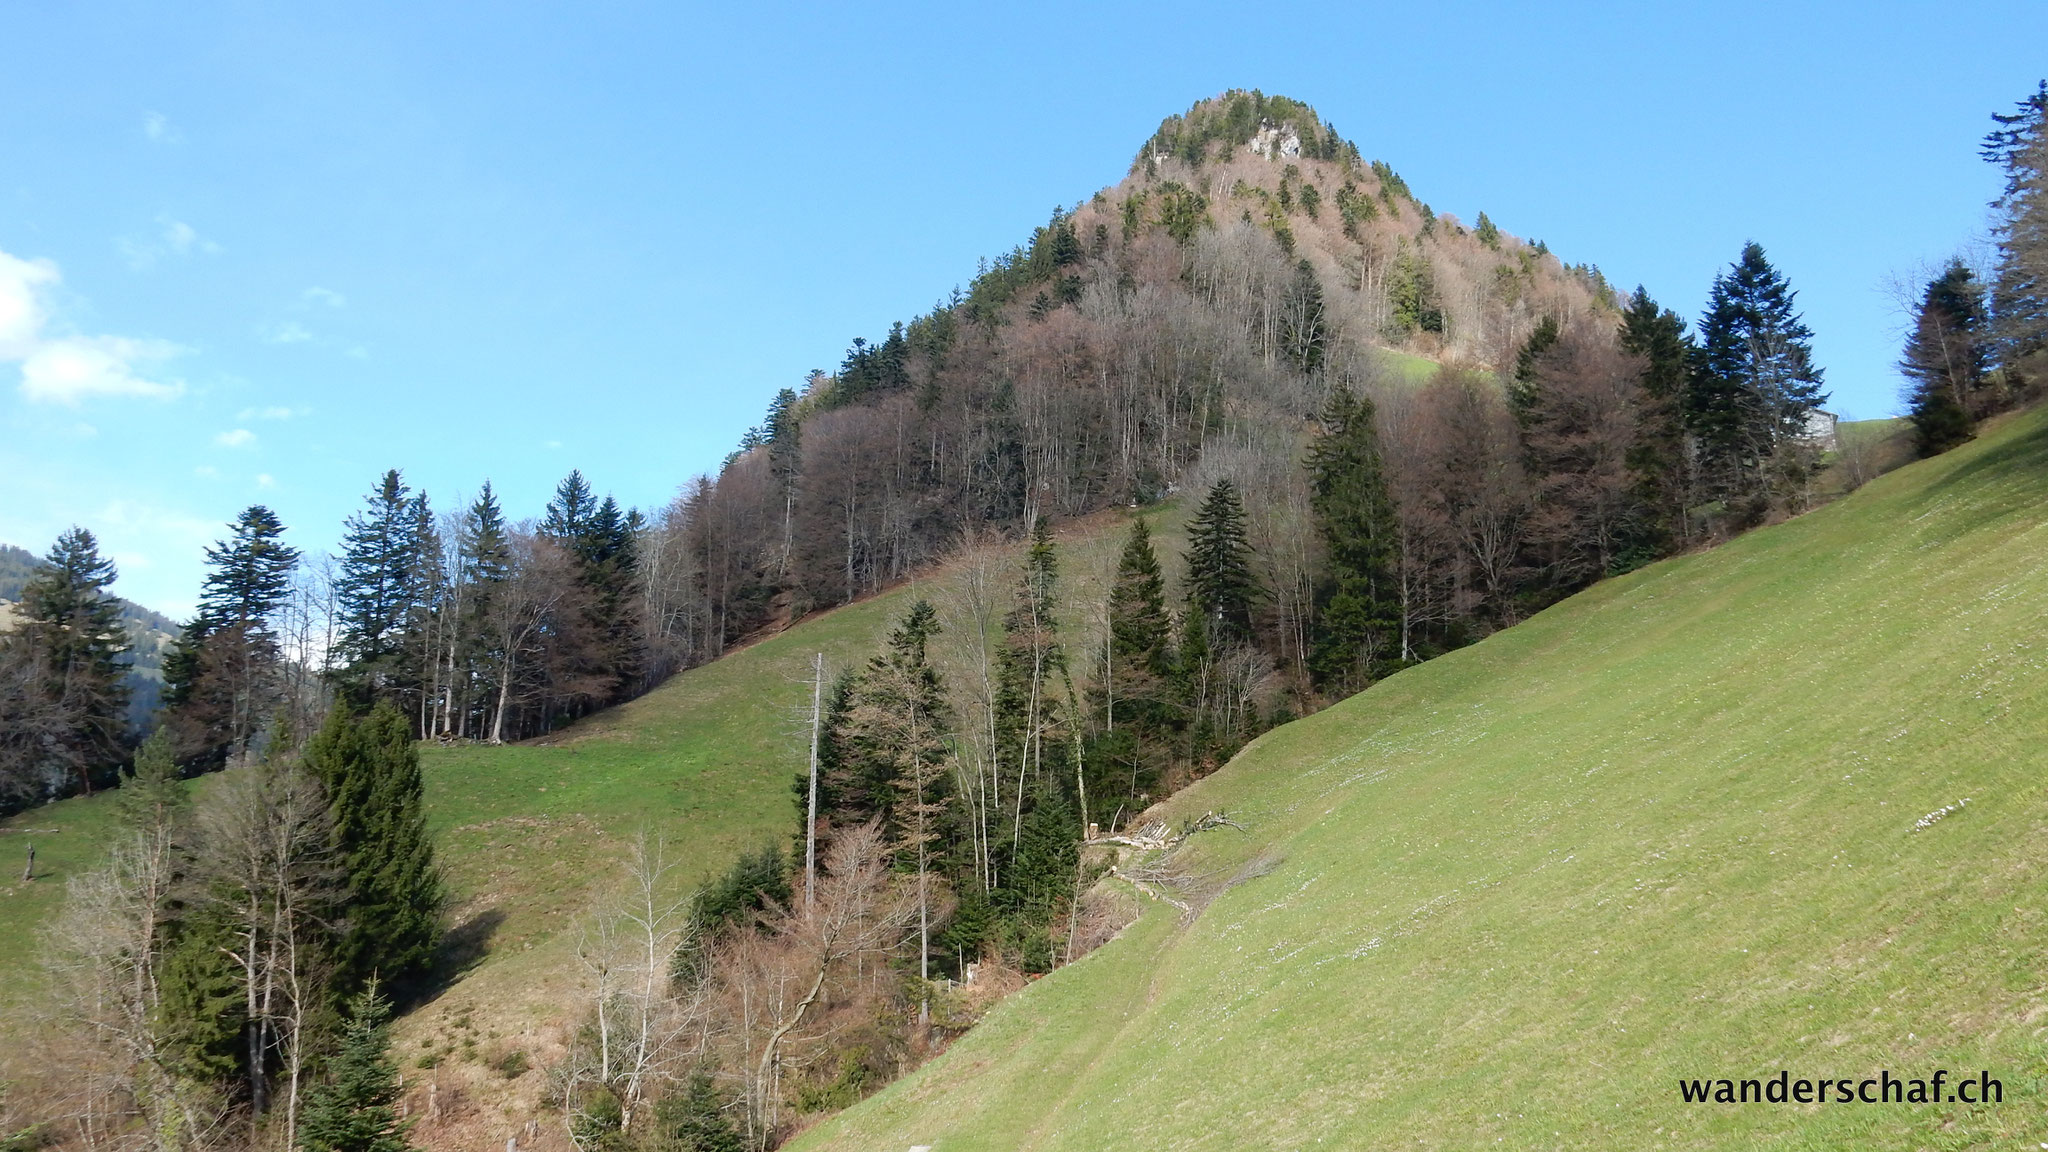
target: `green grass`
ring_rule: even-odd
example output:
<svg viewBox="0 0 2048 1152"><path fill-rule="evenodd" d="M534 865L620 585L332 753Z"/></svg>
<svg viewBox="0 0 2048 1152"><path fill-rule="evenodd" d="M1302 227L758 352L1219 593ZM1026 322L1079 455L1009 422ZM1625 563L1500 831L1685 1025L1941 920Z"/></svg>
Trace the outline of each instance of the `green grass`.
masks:
<svg viewBox="0 0 2048 1152"><path fill-rule="evenodd" d="M1418 355L1380 348L1375 353L1402 383L1419 386L1428 382L1442 367L1437 361Z"/></svg>
<svg viewBox="0 0 2048 1152"><path fill-rule="evenodd" d="M936 1061L805 1136L798 1148L1466 1148L2013 1148L2048 1142L2042 1094L2048 1018L2048 634L2048 410L2013 417L1959 450L1878 478L1851 497L1800 519L1605 583L1487 641L1395 676L1355 699L1274 732L1170 804L1176 815L1227 808L1251 833L1207 832L1191 845L1187 868L1224 879L1261 857L1272 870L1226 889L1189 924L1160 904L1115 942L1003 1004ZM1679 1077L1928 1075L1939 1067L2001 1077L2005 1105L1684 1105ZM1966 796L1969 806L1920 831L1915 821Z"/></svg>
<svg viewBox="0 0 2048 1152"><path fill-rule="evenodd" d="M57 802L0 822L0 974L0 1017L17 992L35 987L40 975L36 967L36 927L50 920L62 903L68 879L101 866L113 828L114 811L106 793ZM22 880L28 844L33 843L36 854L36 879L26 883Z"/></svg>
<svg viewBox="0 0 2048 1152"><path fill-rule="evenodd" d="M1902 416L1861 420L1847 420L1839 422L1836 428L1837 437L1845 445L1858 444L1875 446L1909 429L1909 422Z"/></svg>

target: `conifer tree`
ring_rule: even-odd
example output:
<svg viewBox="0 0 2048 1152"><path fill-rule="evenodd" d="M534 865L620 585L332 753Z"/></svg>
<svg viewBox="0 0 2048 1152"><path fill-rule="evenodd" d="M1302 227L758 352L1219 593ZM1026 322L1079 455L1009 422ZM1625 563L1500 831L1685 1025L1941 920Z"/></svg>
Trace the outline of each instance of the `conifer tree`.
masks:
<svg viewBox="0 0 2048 1152"><path fill-rule="evenodd" d="M918 600L890 635L886 652L871 659L852 689L846 732L850 752L867 766L863 774L875 780L886 779L893 792L885 823L899 866L914 871L917 878L921 978L927 978L932 923L931 874L945 865L947 856L942 842L953 818L947 744L952 720L939 673L929 660L928 643L941 630L936 612L928 601Z"/></svg>
<svg viewBox="0 0 2048 1152"><path fill-rule="evenodd" d="M1508 393L1510 404L1519 419L1524 418L1536 385L1538 368L1542 356L1557 343L1561 335L1561 328L1555 315L1546 314L1539 321L1529 337L1518 351Z"/></svg>
<svg viewBox="0 0 2048 1152"><path fill-rule="evenodd" d="M485 702L494 700L497 675L503 664L504 639L497 609L513 570L511 546L501 507L488 480L463 516L458 530L456 583L462 589L460 635L456 658L457 674L456 735L469 735L471 714L481 712ZM477 731L483 724L479 714Z"/></svg>
<svg viewBox="0 0 2048 1152"><path fill-rule="evenodd" d="M1763 467L1782 446L1802 433L1808 414L1825 401L1821 370L1811 362L1811 334L1795 308L1796 294L1769 262L1761 246L1750 241L1730 269L1715 279L1701 324L1701 356L1685 405L1687 423L1720 473L1724 494L1752 493L1764 486Z"/></svg>
<svg viewBox="0 0 2048 1152"><path fill-rule="evenodd" d="M943 804L942 783L918 777L943 767L950 716L938 671L929 660L928 643L941 630L936 612L927 601L918 600L890 633L885 650L871 659L849 686L845 714L837 735L839 757L850 764L857 790L867 796L866 814L882 813L894 844L910 845L923 835L914 826L921 817L911 808L922 802L920 794Z"/></svg>
<svg viewBox="0 0 2048 1152"><path fill-rule="evenodd" d="M1310 449L1311 507L1328 556L1327 596L1310 665L1319 683L1329 690L1352 692L1368 683L1394 648L1400 616L1395 575L1398 533L1378 441L1373 402L1340 387L1334 391L1323 419L1323 432Z"/></svg>
<svg viewBox="0 0 2048 1152"><path fill-rule="evenodd" d="M270 509L257 504L246 509L232 525L232 536L206 550L209 571L203 584L198 611L166 658L164 699L181 756L213 764L246 753L278 696L277 675L281 657L271 619L287 600L300 553L280 541L285 528Z"/></svg>
<svg viewBox="0 0 2048 1152"><path fill-rule="evenodd" d="M689 1077L682 1091L665 1097L656 1107L655 1120L663 1149L673 1152L745 1152L746 1142L728 1116L710 1073L701 1069Z"/></svg>
<svg viewBox="0 0 2048 1152"><path fill-rule="evenodd" d="M850 734L847 723L859 671L849 669L833 680L823 695L818 754L818 812L820 819L838 827L857 824L886 809L891 796L877 791L861 778L849 742ZM797 845L803 844L809 785L808 771L795 774L792 785L797 801Z"/></svg>
<svg viewBox="0 0 2048 1152"><path fill-rule="evenodd" d="M1986 136L1981 155L2004 170L2005 180L2000 198L1992 205L1998 214L1994 228L1998 257L1991 286L1992 316L1999 361L2014 385L2033 357L2048 347L2048 80L2044 80L2010 113L1992 115L1998 127Z"/></svg>
<svg viewBox="0 0 2048 1152"><path fill-rule="evenodd" d="M1651 514L1645 524L1647 534L1624 545L1646 558L1664 551L1670 538L1690 536L1686 515L1688 496L1685 432L1680 409L1698 353L1684 321L1676 312L1659 307L1643 287L1638 286L1625 309L1618 335L1619 347L1642 361L1642 394L1638 437L1629 462L1636 477L1638 497Z"/></svg>
<svg viewBox="0 0 2048 1152"><path fill-rule="evenodd" d="M377 695L395 692L401 675L401 660L414 610L422 603L421 566L428 542L421 539L422 525L430 526L424 495L414 500L398 469L388 470L366 500L366 508L346 521L340 576L336 584L339 618L338 651L348 665L344 680L351 686Z"/></svg>
<svg viewBox="0 0 2048 1152"><path fill-rule="evenodd" d="M1037 518L1024 569L1003 622L1003 647L998 656L995 714L996 736L1004 762L1016 765L1018 776L1004 791L1015 801L1012 816L1012 841L1020 834L1026 783L1033 778L1043 782L1058 776L1065 745L1054 730L1058 713L1055 690L1066 670L1065 653L1059 634L1057 615L1058 575L1057 553L1046 519Z"/></svg>
<svg viewBox="0 0 2048 1152"><path fill-rule="evenodd" d="M1213 483L1196 515L1190 520L1186 587L1192 611L1204 618L1210 643L1226 639L1248 640L1251 636L1253 606L1261 593L1250 563L1251 550L1246 535L1244 510L1233 481L1226 478Z"/></svg>
<svg viewBox="0 0 2048 1152"><path fill-rule="evenodd" d="M390 1008L373 982L351 1000L337 1051L328 1063L328 1080L313 1093L299 1127L298 1142L303 1152L405 1152L410 1146L406 1137L411 1123L398 1118L401 1085L396 1065L389 1055L388 1024Z"/></svg>
<svg viewBox="0 0 2048 1152"><path fill-rule="evenodd" d="M555 497L546 505L546 513L540 531L566 547L583 536L588 519L596 511L591 489L579 470L572 470L557 486Z"/></svg>
<svg viewBox="0 0 2048 1152"><path fill-rule="evenodd" d="M1911 383L1909 419L1914 426L1917 450L1921 456L1933 456L1970 438L1976 408L1989 366L1982 292L1969 268L1957 259L1927 285L1898 368Z"/></svg>
<svg viewBox="0 0 2048 1152"><path fill-rule="evenodd" d="M615 684L614 694L636 688L644 667L640 618L640 580L637 546L640 521L637 512L622 512L613 498L607 494L593 516L582 555L586 583L591 591L594 621L602 640L602 650L607 672Z"/></svg>
<svg viewBox="0 0 2048 1152"><path fill-rule="evenodd" d="M786 388L779 391L772 402L764 425L767 440L770 470L779 490L782 523L776 560L777 577L786 580L790 577L795 544L794 531L797 497L801 472L801 429L796 410L800 399L794 390Z"/></svg>
<svg viewBox="0 0 2048 1152"><path fill-rule="evenodd" d="M122 657L130 648L117 601L107 590L117 576L114 564L100 556L92 533L75 526L58 537L47 557L22 589L15 623L0 638L0 664L7 665L13 687L0 702L0 785L0 792L49 793L61 788L58 772L75 779L88 794L122 757L127 696ZM39 763L46 779L37 780Z"/></svg>
<svg viewBox="0 0 2048 1152"><path fill-rule="evenodd" d="M1474 231L1479 242L1490 250L1498 250L1500 242L1500 234L1498 228L1482 210L1478 215Z"/></svg>
<svg viewBox="0 0 2048 1152"><path fill-rule="evenodd" d="M164 1070L175 1079L194 1084L215 1084L244 1076L249 1027L246 994L231 959L238 941L216 902L207 901L181 915L166 926L168 936L157 970L159 989L156 1021Z"/></svg>
<svg viewBox="0 0 2048 1152"><path fill-rule="evenodd" d="M1163 575L1145 519L1134 516L1110 594L1103 668L1093 696L1102 732L1089 756L1091 779L1112 785L1103 795L1122 795L1132 813L1143 807L1136 801L1155 787L1161 760L1167 750L1174 713L1172 688L1176 673L1172 642L1173 621L1166 607ZM1103 768L1117 766L1117 778L1104 780Z"/></svg>
<svg viewBox="0 0 2048 1152"><path fill-rule="evenodd" d="M336 946L337 985L347 991L362 989L374 977L401 987L428 972L439 937L444 890L423 812L423 790L417 750L408 720L387 702L380 702L365 716L354 715L345 705L338 705L306 751L307 768L323 785L333 809L335 849L345 871L349 896L348 931Z"/></svg>
<svg viewBox="0 0 2048 1152"><path fill-rule="evenodd" d="M292 576L301 554L279 540L286 528L270 509L257 504L245 510L232 525L232 537L205 550L210 570L202 586L200 613L222 624L266 628L270 618L290 597Z"/></svg>
<svg viewBox="0 0 2048 1152"><path fill-rule="evenodd" d="M395 670L393 694L412 701L416 707L415 733L424 739L434 731L436 710L446 705L444 655L451 634L460 628L460 613L452 610L454 589L447 566L444 542L424 491L408 502L411 570L409 576L410 601L402 625L400 652Z"/></svg>
<svg viewBox="0 0 2048 1152"><path fill-rule="evenodd" d="M1053 967L1055 955L1048 929L1063 901L1073 898L1079 858L1081 831L1074 807L1063 790L1048 787L1039 791L1026 819L1011 874L1008 896L1017 907L1016 923L1025 971L1046 971Z"/></svg>
<svg viewBox="0 0 2048 1152"><path fill-rule="evenodd" d="M1160 714L1167 704L1165 686L1173 674L1172 619L1166 607L1163 573L1145 520L1135 517L1122 553L1109 603L1109 644L1104 673L1104 724L1113 730L1118 723L1157 727L1165 719Z"/></svg>
<svg viewBox="0 0 2048 1152"><path fill-rule="evenodd" d="M190 812L190 797L181 781L173 744L168 733L160 728L141 743L114 799L115 812L124 828L149 834L174 827Z"/></svg>
<svg viewBox="0 0 2048 1152"><path fill-rule="evenodd" d="M637 543L642 521L637 512L624 511L610 495L598 501L580 471L573 471L558 485L555 499L549 503L541 531L575 560L576 612L561 614L554 638L557 679L576 687L571 702L571 714L610 703L638 687L645 669Z"/></svg>

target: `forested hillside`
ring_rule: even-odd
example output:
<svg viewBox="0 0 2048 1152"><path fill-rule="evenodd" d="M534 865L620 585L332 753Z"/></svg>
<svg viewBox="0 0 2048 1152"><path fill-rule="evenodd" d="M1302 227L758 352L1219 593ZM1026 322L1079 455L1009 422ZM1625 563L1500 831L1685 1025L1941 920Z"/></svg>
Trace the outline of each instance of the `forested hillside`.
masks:
<svg viewBox="0 0 2048 1152"><path fill-rule="evenodd" d="M1237 90L1164 120L1121 182L1052 217L945 299L778 396L732 456L659 510L627 509L573 470L537 519L518 520L483 477L476 497L436 504L393 467L374 479L333 560L304 557L272 509L250 506L211 550L199 609L165 659L163 723L186 770L203 770L304 744L338 691L356 707L389 702L422 738L500 742L536 736L632 696L752 635L902 581L975 535L1022 539L1044 524L1190 490L1213 537L1195 593L1201 611L1175 620L1165 644L1194 675L1175 683L1170 757L1198 770L1278 719L1310 712L1394 670L1468 643L1600 578L1811 506L1832 434L1814 415L1826 396L1788 280L1753 243L1718 278L1696 334L1641 289L1621 300L1591 265L1568 265L1478 213L1470 226L1432 210L1386 162L1369 161L1304 103ZM125 749L80 737L60 759L0 742L0 790L19 805L112 781ZM32 698L12 704L21 730L89 727L78 707ZM2025 390L2006 372L1972 388L1971 413L1993 412Z"/></svg>
<svg viewBox="0 0 2048 1152"><path fill-rule="evenodd" d="M2048 85L1994 131L1986 154L2007 171L1997 267L1949 266L1927 285L1903 354L1914 453L1957 455L1805 517L1882 472L1885 451L1836 427L1791 279L1752 241L1715 275L1697 325L1477 216L1441 214L1298 101L1235 90L1163 121L1121 181L1051 219L941 302L777 395L734 453L660 509L630 509L573 470L531 519L502 507L492 486L435 503L394 466L373 477L335 557L307 557L272 508L247 507L208 552L198 608L166 655L160 723L140 749L130 739L114 569L83 525L63 533L27 581L0 646L0 803L22 808L120 783L111 801L41 812L111 844L106 862L62 840L67 898L39 949L51 989L24 1084L0 1103L25 1140L336 1149L335 1125L366 1124L395 1150L409 1107L450 1147L515 1136L598 1152L775 1146L959 1041L963 1055L834 1132L926 1144L925 1084L967 1085L946 1140L1057 1143L1083 1121L1024 1082L1057 1064L1059 1094L1127 1139L1159 1114L1207 1119L1167 1142L1241 1139L1234 1117L1291 1097L1329 1019L1381 1036L1400 1068L1449 1067L1504 1117L1537 1060L1501 1063L1489 1020L1450 1028L1474 1046L1423 1057L1439 1018L1358 1015L1484 1001L1509 967L1548 991L1495 1005L1615 1068L1640 1053L1586 1040L1608 1024L1688 1044L1691 1008L1643 1019L1571 981L1587 939L1628 952L1697 942L1661 920L1634 936L1603 919L1700 841L1712 858L1660 889L1730 896L1722 925L1774 924L1755 964L1804 964L1783 941L1810 919L1748 846L1746 793L1780 765L1804 791L1756 817L1810 868L1824 844L1875 872L1892 814L1821 804L1837 770L1879 772L1871 734L1959 705L1869 672L1927 667L1941 684L1977 675L1976 646L1936 627L1984 611L2002 636L2024 625L2038 414L1993 422L2038 394L2048 323L2038 287ZM1382 1077L1313 1132L1357 1140L1365 1117L1446 1144L1412 1089L1345 1058L1344 1077ZM1487 911L1446 945L1382 972L1375 957L1465 902ZM0 895L35 920L56 901L32 870ZM436 1073L404 1094L388 1054L390 995L407 1066ZM1663 970L1752 974L1730 955L1685 953ZM1298 939L1344 973L1336 985L1285 964ZM1154 900L1186 918L1145 917L1102 961L1077 965ZM1045 975L985 1036L972 1029L991 1002ZM1996 764L2024 764L2025 725L1997 729ZM1566 1107L1542 1110L1597 1145L1603 1123ZM1182 1061L1175 1030L1202 1022L1202 1054ZM1034 1033L1046 996L1082 1004ZM1991 857L2021 841L2005 808ZM1268 1019L1231 1016L1260 987ZM1120 1062L1142 1050L1180 1079ZM1202 1082L1202 1110L1171 1099Z"/></svg>
<svg viewBox="0 0 2048 1152"><path fill-rule="evenodd" d="M1271 733L1157 813L1169 825L1224 811L1243 828L1202 832L1172 851L1093 849L1104 885L1146 909L1120 939L1008 1000L941 1058L795 1142L796 1148L1024 1149L1394 1147L1677 1148L1998 1148L2037 1140L2042 1082L2043 814L2048 680L2037 653L2048 588L2042 508L2048 497L2048 411L2009 417L1974 444L1891 474L1819 512L1600 585L1478 645L1403 672L1320 714ZM1784 1069L1793 1080L1844 1079L1865 1103L1685 1103L1680 1079L1771 1081ZM1904 1087L1934 1074L2001 1079L2002 1098L1976 1106ZM1890 1103L1872 1104L1880 1068L1902 1083Z"/></svg>

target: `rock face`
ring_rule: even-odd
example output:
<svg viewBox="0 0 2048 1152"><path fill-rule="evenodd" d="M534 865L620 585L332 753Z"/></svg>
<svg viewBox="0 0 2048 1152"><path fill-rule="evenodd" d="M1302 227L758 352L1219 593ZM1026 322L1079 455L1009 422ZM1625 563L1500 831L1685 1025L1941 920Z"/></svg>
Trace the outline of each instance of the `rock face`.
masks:
<svg viewBox="0 0 2048 1152"><path fill-rule="evenodd" d="M1262 124L1247 145L1250 152L1270 160L1276 155L1282 158L1291 159L1299 158L1301 151L1301 139L1291 124L1275 125L1268 122Z"/></svg>

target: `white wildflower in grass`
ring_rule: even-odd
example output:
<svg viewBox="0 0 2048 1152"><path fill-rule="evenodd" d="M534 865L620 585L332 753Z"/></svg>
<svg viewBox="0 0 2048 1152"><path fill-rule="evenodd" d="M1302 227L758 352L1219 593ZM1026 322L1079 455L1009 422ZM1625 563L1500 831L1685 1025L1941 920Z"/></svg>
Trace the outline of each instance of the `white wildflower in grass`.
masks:
<svg viewBox="0 0 2048 1152"><path fill-rule="evenodd" d="M1953 804L1943 807L1920 818L1913 827L1915 831L1923 830L1940 821L1950 815L1961 810L1971 799L1966 797Z"/></svg>

